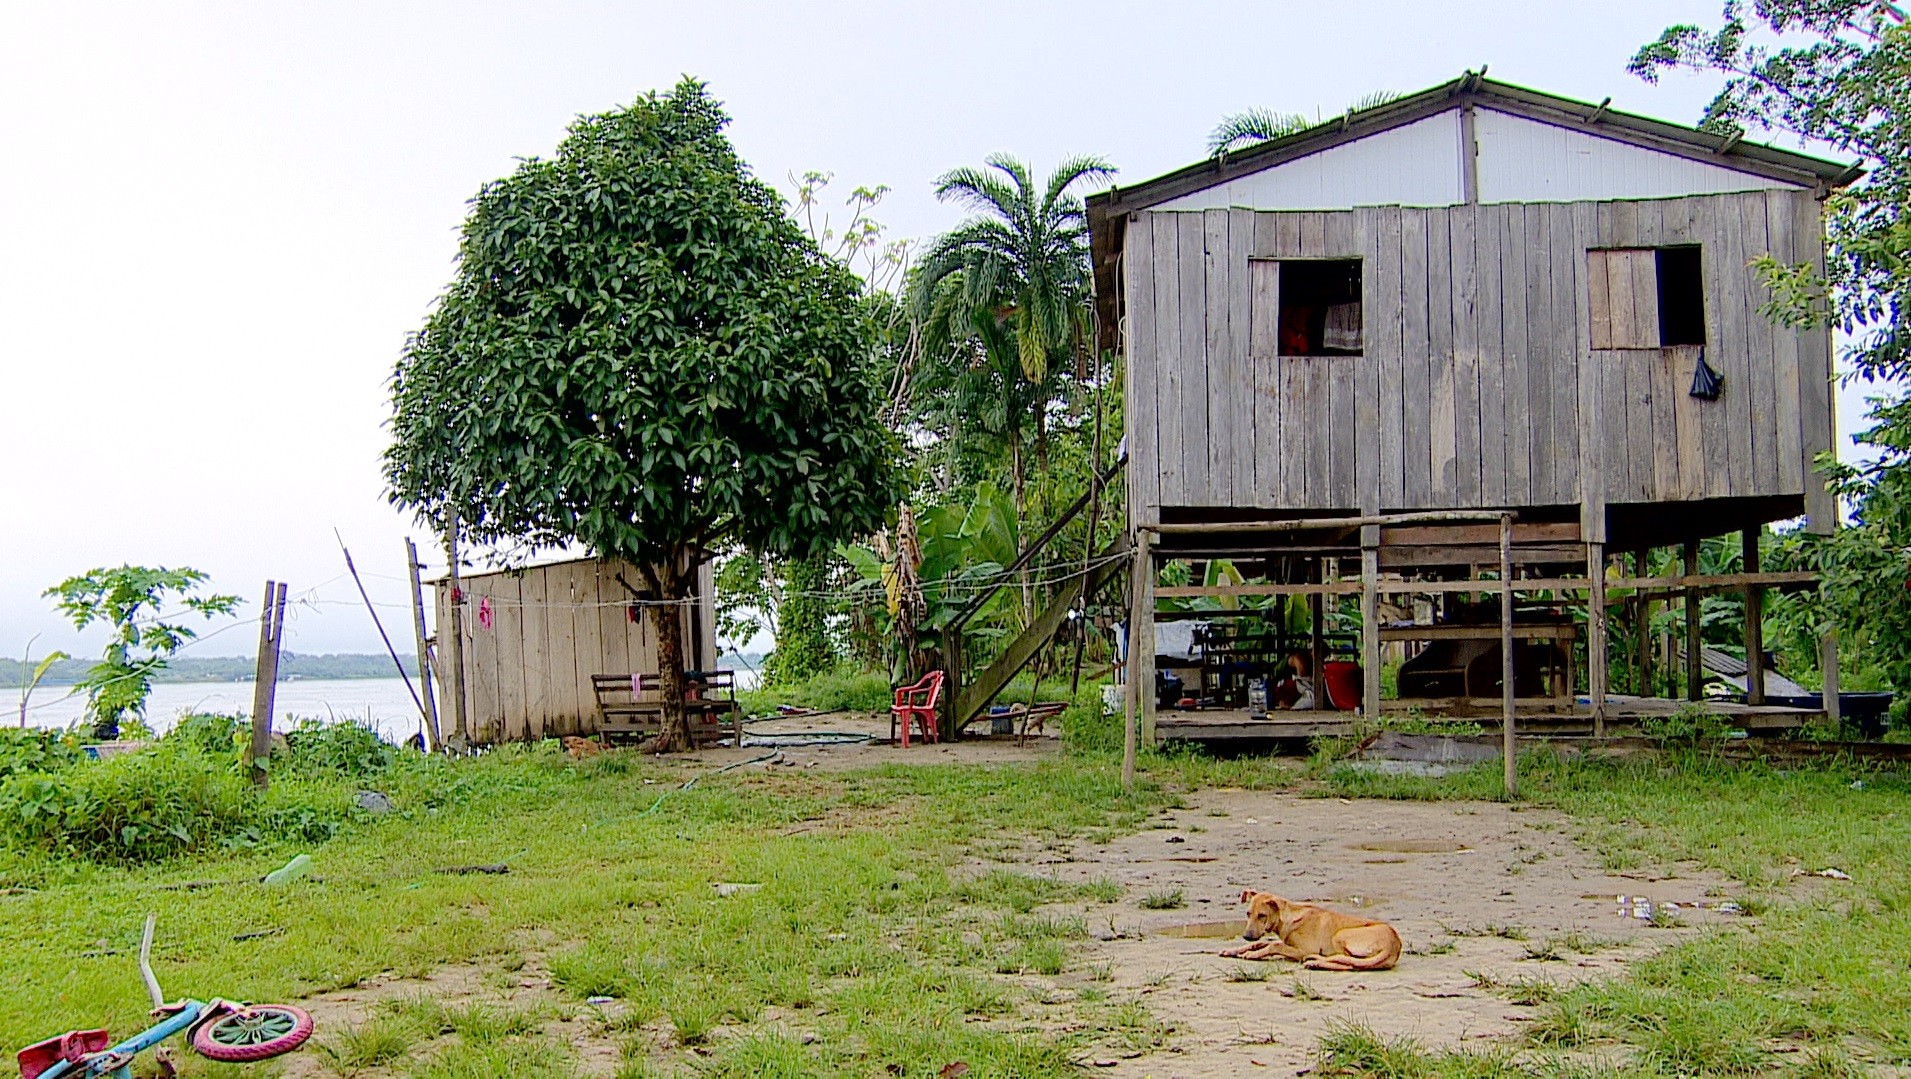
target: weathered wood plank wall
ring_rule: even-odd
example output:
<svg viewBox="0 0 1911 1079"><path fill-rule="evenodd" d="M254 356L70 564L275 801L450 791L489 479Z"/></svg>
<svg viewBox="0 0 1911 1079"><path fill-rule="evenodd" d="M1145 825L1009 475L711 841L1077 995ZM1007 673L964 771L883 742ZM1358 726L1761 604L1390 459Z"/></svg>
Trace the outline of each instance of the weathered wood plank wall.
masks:
<svg viewBox="0 0 1911 1079"><path fill-rule="evenodd" d="M467 741L475 745L595 732L597 724L596 703L589 676L656 671L656 646L647 615L631 620L628 593L616 576L639 583L641 572L626 563L579 560L510 571L475 574L460 580L468 600L464 625ZM697 597L685 621L685 657L700 667L710 666L716 659L712 567L704 566L699 574ZM451 634L449 583L439 581L434 595L440 641ZM491 625L484 626L477 611L489 600Z"/></svg>
<svg viewBox="0 0 1911 1079"><path fill-rule="evenodd" d="M1137 523L1159 522L1161 507L1380 510L1566 505L1807 494L1809 512L1829 512L1810 465L1812 454L1833 444L1828 334L1776 327L1758 312L1767 295L1750 263L1767 251L1788 262L1822 259L1822 223L1810 192L1776 190L1644 201L1266 212L1238 209L1136 214L1125 249L1131 497ZM1351 257L1362 261L1364 352L1359 356L1279 356L1280 261ZM1654 258L1630 249L1700 244L1706 327L1705 358L1726 380L1717 402L1688 396L1698 347L1657 347L1659 296Z"/></svg>

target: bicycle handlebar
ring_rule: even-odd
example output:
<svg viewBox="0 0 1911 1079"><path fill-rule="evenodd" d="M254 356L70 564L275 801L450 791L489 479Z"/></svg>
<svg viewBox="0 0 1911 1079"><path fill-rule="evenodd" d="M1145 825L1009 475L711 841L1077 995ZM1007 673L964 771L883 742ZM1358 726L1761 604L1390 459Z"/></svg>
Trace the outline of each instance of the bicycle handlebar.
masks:
<svg viewBox="0 0 1911 1079"><path fill-rule="evenodd" d="M150 964L150 957L157 917L156 913L149 913L144 926L139 952L138 961L140 973L155 1010L162 1008L165 1003L161 989Z"/></svg>

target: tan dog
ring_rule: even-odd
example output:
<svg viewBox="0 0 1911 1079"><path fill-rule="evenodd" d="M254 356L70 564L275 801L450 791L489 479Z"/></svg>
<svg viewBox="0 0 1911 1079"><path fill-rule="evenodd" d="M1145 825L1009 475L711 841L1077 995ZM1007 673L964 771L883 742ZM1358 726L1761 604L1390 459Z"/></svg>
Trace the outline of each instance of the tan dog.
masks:
<svg viewBox="0 0 1911 1079"><path fill-rule="evenodd" d="M1240 899L1250 907L1244 939L1254 943L1220 952L1223 957L1266 960L1278 957L1301 961L1306 968L1339 971L1392 969L1402 952L1402 942L1395 929L1383 922L1340 913L1323 907L1298 903L1268 893L1244 890Z"/></svg>
<svg viewBox="0 0 1911 1079"><path fill-rule="evenodd" d="M573 759L580 760L600 754L604 750L596 741L575 735L562 737L561 742L565 750Z"/></svg>

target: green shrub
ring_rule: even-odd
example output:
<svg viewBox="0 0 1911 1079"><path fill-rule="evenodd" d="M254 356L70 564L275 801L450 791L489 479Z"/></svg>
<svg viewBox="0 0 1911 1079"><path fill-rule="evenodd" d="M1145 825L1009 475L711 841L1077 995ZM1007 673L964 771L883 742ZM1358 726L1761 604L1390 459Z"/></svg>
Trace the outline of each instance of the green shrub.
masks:
<svg viewBox="0 0 1911 1079"><path fill-rule="evenodd" d="M745 692L738 696L745 709L752 714L764 714L780 704L812 708L826 712L851 711L886 712L893 700L893 689L887 673L879 671L860 671L850 667L840 667L802 681L769 689Z"/></svg>
<svg viewBox="0 0 1911 1079"><path fill-rule="evenodd" d="M215 759L237 761L242 754L250 735L250 718L240 715L200 714L181 715L175 726L160 740L168 745L186 748Z"/></svg>
<svg viewBox="0 0 1911 1079"><path fill-rule="evenodd" d="M1124 714L1119 710L1113 715L1103 714L1100 685L1085 681L1081 692L1057 720L1064 746L1071 751L1086 753L1117 753L1122 750L1124 738Z"/></svg>
<svg viewBox="0 0 1911 1079"><path fill-rule="evenodd" d="M50 773L62 771L82 762L87 758L75 741L63 731L13 728L0 728L0 780L22 773Z"/></svg>
<svg viewBox="0 0 1911 1079"><path fill-rule="evenodd" d="M148 863L195 852L260 845L276 841L319 842L331 837L351 814L350 790L278 783L268 792L255 792L227 761L190 749L184 741L52 773L21 773L0 783L0 840L13 846L111 863Z"/></svg>
<svg viewBox="0 0 1911 1079"><path fill-rule="evenodd" d="M353 721L327 722L305 718L285 735L286 749L274 758L274 773L313 776L342 776L362 780L383 774L392 766L399 754L399 748L386 741L370 726Z"/></svg>

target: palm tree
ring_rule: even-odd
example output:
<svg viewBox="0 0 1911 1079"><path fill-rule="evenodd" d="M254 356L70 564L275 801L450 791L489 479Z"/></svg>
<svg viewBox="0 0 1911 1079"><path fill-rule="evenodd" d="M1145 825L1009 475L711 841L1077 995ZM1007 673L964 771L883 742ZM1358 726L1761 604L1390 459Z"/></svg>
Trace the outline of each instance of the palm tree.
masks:
<svg viewBox="0 0 1911 1079"><path fill-rule="evenodd" d="M954 372L921 372L930 382L953 383L954 396L977 408L966 415L999 422L1009 444L1018 518L1024 507L1023 423L1032 418L1039 450L1059 359L1076 354L1088 340L1090 278L1086 213L1075 188L1113 176L1115 169L1101 158L1082 156L1063 161L1043 185L1036 185L1026 163L999 153L986 159L985 168L963 167L949 171L937 181L937 198L962 204L977 214L929 244L917 266L910 288L911 309L923 331L921 347L931 367L953 360Z"/></svg>
<svg viewBox="0 0 1911 1079"><path fill-rule="evenodd" d="M1279 113L1263 108L1253 108L1225 116L1209 135L1208 150L1211 157L1232 152L1242 147L1289 136L1316 124L1298 113ZM1364 95L1351 104L1345 112L1349 115L1396 100L1400 95L1389 91L1379 91Z"/></svg>

